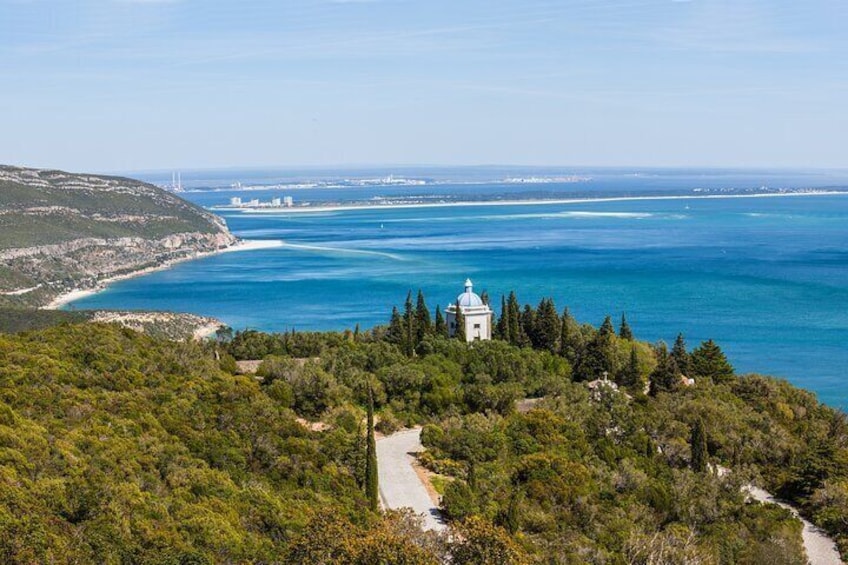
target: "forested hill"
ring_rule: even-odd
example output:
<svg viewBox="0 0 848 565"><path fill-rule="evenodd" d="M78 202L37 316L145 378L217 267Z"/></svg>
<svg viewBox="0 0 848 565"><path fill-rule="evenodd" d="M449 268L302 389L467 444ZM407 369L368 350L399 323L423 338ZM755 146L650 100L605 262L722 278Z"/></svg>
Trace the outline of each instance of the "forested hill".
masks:
<svg viewBox="0 0 848 565"><path fill-rule="evenodd" d="M720 350L702 346L690 353L683 343L673 354L693 362L694 385L673 384L664 377L672 366L665 354L608 327L575 326L567 319L566 344L585 343L586 349L520 347L501 339L470 344L427 330L410 353L381 328L366 332L261 334L250 330L207 343L174 343L103 324L69 326L0 337L0 563L254 563L384 565L577 563L804 564L799 524L785 509L749 502L740 487L755 480L797 504L848 549L848 426L844 415L819 404L811 394L767 377L713 371ZM391 433L401 425L422 424L426 452L419 461L432 472L453 535L439 539L422 532L408 515L372 512L364 493L366 445L363 408L373 398L380 432ZM580 372L590 349L610 361L618 350L635 352L635 382L599 385ZM237 374L234 358L264 358L257 378ZM726 476L711 471L717 463L732 469Z"/></svg>
<svg viewBox="0 0 848 565"><path fill-rule="evenodd" d="M51 297L70 288L94 286L101 278L122 274L200 252L212 251L231 244L235 240L221 219L197 206L151 184L126 178L4 166L0 166L0 305L41 305Z"/></svg>

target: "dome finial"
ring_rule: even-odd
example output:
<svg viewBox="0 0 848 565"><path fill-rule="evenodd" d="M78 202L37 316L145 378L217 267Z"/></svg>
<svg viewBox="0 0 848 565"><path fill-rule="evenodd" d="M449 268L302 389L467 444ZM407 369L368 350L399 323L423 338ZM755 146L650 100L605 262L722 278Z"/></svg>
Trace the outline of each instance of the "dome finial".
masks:
<svg viewBox="0 0 848 565"><path fill-rule="evenodd" d="M471 292L473 286L472 282L470 278L467 278L464 285L465 287L466 292Z"/></svg>

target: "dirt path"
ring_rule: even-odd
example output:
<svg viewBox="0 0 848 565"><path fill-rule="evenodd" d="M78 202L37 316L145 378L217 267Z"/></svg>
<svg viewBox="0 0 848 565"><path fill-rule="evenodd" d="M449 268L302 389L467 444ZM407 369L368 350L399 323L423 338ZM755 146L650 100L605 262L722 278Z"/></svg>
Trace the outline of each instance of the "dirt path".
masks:
<svg viewBox="0 0 848 565"><path fill-rule="evenodd" d="M765 503L772 503L788 510L803 523L802 538L809 562L813 565L842 565L843 563L836 549L835 544L822 530L800 516L797 510L789 504L777 500L768 492L752 485L748 485L743 489L748 492L753 499Z"/></svg>
<svg viewBox="0 0 848 565"><path fill-rule="evenodd" d="M409 430L403 430L377 440L378 477L380 494L384 507L394 509L408 507L424 517L424 529L442 531L446 527L429 495L427 490L413 467L414 458L412 454L423 450L420 440L420 427Z"/></svg>

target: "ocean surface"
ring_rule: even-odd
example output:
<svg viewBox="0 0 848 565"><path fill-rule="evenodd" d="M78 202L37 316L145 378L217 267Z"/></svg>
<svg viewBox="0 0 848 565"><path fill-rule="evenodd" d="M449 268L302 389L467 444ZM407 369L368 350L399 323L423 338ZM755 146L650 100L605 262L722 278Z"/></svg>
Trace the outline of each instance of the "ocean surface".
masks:
<svg viewBox="0 0 848 565"><path fill-rule="evenodd" d="M598 325L608 313L617 322L624 311L638 339L672 342L681 331L691 348L710 337L720 344L738 371L776 375L817 393L823 402L848 410L848 195L734 197L754 190L847 189L848 172L800 172L505 169L407 169L402 170L300 171L202 171L182 173L184 197L209 208L227 203L231 196L264 200L290 194L296 202L327 203L400 201L507 200L528 198L621 197L617 201L558 204L455 206L420 208L382 208L306 213L218 210L236 235L250 240L282 240L280 247L222 254L176 265L170 269L116 283L104 291L73 303L69 308L155 309L185 311L214 316L237 328L269 330L335 330L386 323L393 305L401 306L408 290L423 290L431 309L452 303L469 276L477 292L488 291L498 311L501 295L515 289L521 302L534 304L551 295L560 310L567 305L577 319ZM136 175L161 185L170 182L170 174ZM638 196L661 195L667 199L638 200ZM238 182L252 190L233 190L230 185Z"/></svg>

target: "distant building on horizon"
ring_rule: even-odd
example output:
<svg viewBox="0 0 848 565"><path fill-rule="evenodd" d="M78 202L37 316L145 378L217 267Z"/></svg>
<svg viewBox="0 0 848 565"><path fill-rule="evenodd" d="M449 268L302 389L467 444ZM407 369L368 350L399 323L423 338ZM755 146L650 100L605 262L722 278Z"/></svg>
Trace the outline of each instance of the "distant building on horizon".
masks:
<svg viewBox="0 0 848 565"><path fill-rule="evenodd" d="M464 292L458 296L455 302L446 308L446 319L449 335L453 338L457 329L456 320L458 306L464 319L466 342L492 340L492 328L493 312L489 306L483 302L481 298L473 292L473 285L470 279L466 279Z"/></svg>

